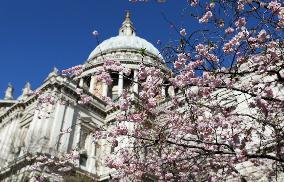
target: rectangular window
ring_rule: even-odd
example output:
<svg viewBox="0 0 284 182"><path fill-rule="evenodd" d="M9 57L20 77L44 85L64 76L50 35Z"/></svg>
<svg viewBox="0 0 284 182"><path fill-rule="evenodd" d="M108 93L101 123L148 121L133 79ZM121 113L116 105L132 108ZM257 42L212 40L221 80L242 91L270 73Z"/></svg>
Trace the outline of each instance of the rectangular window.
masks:
<svg viewBox="0 0 284 182"><path fill-rule="evenodd" d="M79 164L82 166L86 166L88 157L87 158L87 154L80 154Z"/></svg>

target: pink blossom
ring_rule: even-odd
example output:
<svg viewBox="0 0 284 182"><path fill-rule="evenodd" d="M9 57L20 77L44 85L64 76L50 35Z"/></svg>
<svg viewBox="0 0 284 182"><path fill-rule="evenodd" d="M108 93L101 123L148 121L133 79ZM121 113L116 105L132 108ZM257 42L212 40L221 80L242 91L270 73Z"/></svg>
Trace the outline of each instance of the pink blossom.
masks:
<svg viewBox="0 0 284 182"><path fill-rule="evenodd" d="M202 56L203 56L209 60L214 62L218 62L219 60L216 55L210 53L208 52L214 49L213 47L209 47L202 44L198 44L195 48L196 48L197 53Z"/></svg>
<svg viewBox="0 0 284 182"><path fill-rule="evenodd" d="M110 74L109 73L104 71L105 72L99 73L101 74L96 75L96 79L99 81L102 81L108 85L111 85L113 81L113 79L112 79Z"/></svg>
<svg viewBox="0 0 284 182"><path fill-rule="evenodd" d="M236 46L239 46L241 41L245 40L249 35L249 32L246 30L248 29L242 28L240 32L236 35L227 43L225 43L223 49L225 53L228 53L233 51L235 49L232 49Z"/></svg>
<svg viewBox="0 0 284 182"><path fill-rule="evenodd" d="M228 27L225 31L226 32L224 33L231 34L235 31L234 30L232 27Z"/></svg>
<svg viewBox="0 0 284 182"><path fill-rule="evenodd" d="M146 79L147 75L146 67L144 65L140 65L140 68L138 73L138 77L141 81L142 80Z"/></svg>
<svg viewBox="0 0 284 182"><path fill-rule="evenodd" d="M199 20L199 23L207 23L209 20L213 15L211 11L207 11Z"/></svg>
<svg viewBox="0 0 284 182"><path fill-rule="evenodd" d="M280 10L281 4L282 3L278 3L277 0L276 1L274 0L272 2L271 0L268 4L268 9L270 9L274 12L276 12Z"/></svg>
<svg viewBox="0 0 284 182"><path fill-rule="evenodd" d="M101 98L105 103L106 101L106 104L112 108L118 107L117 103L114 103L110 97L108 97L102 96Z"/></svg>
<svg viewBox="0 0 284 182"><path fill-rule="evenodd" d="M199 3L199 0L190 0L191 3L189 4L194 7Z"/></svg>
<svg viewBox="0 0 284 182"><path fill-rule="evenodd" d="M118 135L127 135L128 134L128 130L126 126L122 125L121 125L115 128L115 134Z"/></svg>
<svg viewBox="0 0 284 182"><path fill-rule="evenodd" d="M113 140L112 142L112 146L115 147L119 146L118 145L118 140Z"/></svg>
<svg viewBox="0 0 284 182"><path fill-rule="evenodd" d="M240 28L241 27L245 25L247 24L245 23L247 23L245 18L239 18L235 23L236 26Z"/></svg>
<svg viewBox="0 0 284 182"><path fill-rule="evenodd" d="M81 94L80 96L80 100L77 102L80 104L85 104L89 103L93 101L93 97L85 94Z"/></svg>
<svg viewBox="0 0 284 182"><path fill-rule="evenodd" d="M180 35L185 36L187 35L186 30L184 27L180 32Z"/></svg>
<svg viewBox="0 0 284 182"><path fill-rule="evenodd" d="M157 104L157 100L154 98L149 98L148 101L148 107L151 108L155 107Z"/></svg>
<svg viewBox="0 0 284 182"><path fill-rule="evenodd" d="M284 27L284 7L281 7L278 13L278 16L279 20L278 24L280 27Z"/></svg>
<svg viewBox="0 0 284 182"><path fill-rule="evenodd" d="M261 30L257 36L258 41L262 43L263 42L267 39L271 37L268 35L267 34L265 30L263 30L265 29Z"/></svg>
<svg viewBox="0 0 284 182"><path fill-rule="evenodd" d="M240 3L238 3L237 9L241 11L242 10L244 10L244 4Z"/></svg>
<svg viewBox="0 0 284 182"><path fill-rule="evenodd" d="M174 65L176 69L179 69L185 66L186 60L187 62L188 56L186 54L182 53L180 53L179 55L178 53L178 58L175 62Z"/></svg>
<svg viewBox="0 0 284 182"><path fill-rule="evenodd" d="M230 22L235 16L224 19L224 24L235 23L235 27L227 27L225 34L233 36L224 36L224 30L217 25L212 23L215 29L208 29L209 33L199 33L200 27L192 27L192 33L196 29L198 33L189 40L189 45L175 49L177 56L173 63L174 70L162 69L158 61L150 64L145 56L140 64L138 73L139 97L132 97L131 89L125 88L118 102L114 102L108 97L103 99L107 105L121 109L116 116L111 115L112 123L95 130L94 137L107 140L114 147L120 146L114 153L108 155L106 162L108 167L116 169L116 177L118 181L139 181L148 174L153 174L159 181L188 181L188 175L205 177L209 181L227 181L240 176L234 172L234 167L248 161L248 153L262 152L267 140L271 146L275 139L275 133L273 125L277 126L283 116L278 116L283 105L283 98L276 85L282 85L280 81L283 75L281 68L283 62L280 57L281 37L275 34L275 25L280 27L283 15L281 5L276 11L277 1L271 4L270 10L262 9L256 5L263 2L254 2L250 0L237 0L237 9L231 7L226 13L244 17L240 17L234 22ZM125 74L131 72L120 62L106 59L104 65L96 70L95 75L98 79L111 85L112 81L110 73ZM205 12L199 22L208 22L213 15L214 6L202 1L189 1L200 12ZM255 18L256 23L251 21L254 17L248 12L257 13L262 11L266 12L269 21L260 17ZM219 1L215 6L223 5L226 9L229 5L224 1ZM84 90L76 89L78 96L84 98ZM264 159L256 159L258 166L262 160L264 166L268 162ZM271 147L271 154L276 157L277 151ZM216 18L223 18L223 12L216 14ZM263 145L259 142L255 142L257 138L263 138ZM186 36L186 29L180 31L181 36ZM43 159L37 166L42 166L47 162ZM217 45L222 47L222 53ZM202 161L200 164L200 155L202 155ZM267 8L266 2L262 7ZM272 167L273 160L269 159ZM129 87L132 87L130 79ZM65 163L60 160L59 164ZM266 30L260 29L264 26ZM252 7L257 6L257 10ZM270 21L274 21L272 26ZM244 26L248 25L248 29Z"/></svg>
<svg viewBox="0 0 284 182"><path fill-rule="evenodd" d="M123 92L120 99L119 104L120 110L124 111L128 110L128 109L130 105L130 99L127 93L128 92Z"/></svg>
<svg viewBox="0 0 284 182"><path fill-rule="evenodd" d="M260 3L260 7L264 8L266 4L267 3L261 2Z"/></svg>
<svg viewBox="0 0 284 182"><path fill-rule="evenodd" d="M141 113L136 113L138 114L133 114L129 116L128 115L129 120L132 120L134 122L142 122L143 120L142 116L143 118L143 114Z"/></svg>
<svg viewBox="0 0 284 182"><path fill-rule="evenodd" d="M73 76L71 75L79 76L83 71L83 66L81 65L76 65L78 66L74 66L68 69L62 70L62 75L68 75Z"/></svg>

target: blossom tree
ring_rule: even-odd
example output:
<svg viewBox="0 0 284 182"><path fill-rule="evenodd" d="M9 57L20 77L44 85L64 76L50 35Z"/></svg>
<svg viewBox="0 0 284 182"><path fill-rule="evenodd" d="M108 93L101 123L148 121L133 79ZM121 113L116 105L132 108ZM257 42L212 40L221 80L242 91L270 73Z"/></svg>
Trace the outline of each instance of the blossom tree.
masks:
<svg viewBox="0 0 284 182"><path fill-rule="evenodd" d="M189 28L172 26L178 33L179 45L165 45L162 53L171 52L172 56L165 58L166 64L173 69L169 72L162 72L158 66L148 67L141 62L138 78L138 82L141 89L137 97L132 97L132 92L125 89L118 104L110 103L110 105L121 110L112 126L101 128L94 133L95 139L104 138L117 149L107 160L108 167L116 169L116 173L111 175L112 179L125 180L131 180L151 179L159 181L216 181L239 180L243 181L256 180L247 169L254 169L267 179L274 180L279 180L283 171L284 154L283 137L283 81L284 77L283 68L283 50L284 8L283 2L275 0L248 0L206 1L190 0L187 5L186 10L190 12L190 21L196 21L201 25ZM175 92L168 95L163 93L165 89L174 88ZM105 72L117 71L111 65Z"/></svg>
<svg viewBox="0 0 284 182"><path fill-rule="evenodd" d="M92 133L95 140L104 139L114 148L114 152L106 160L107 166L116 170L109 177L114 180L125 181L153 180L158 181L253 181L257 180L250 172L255 170L260 177L275 181L280 180L284 169L284 141L283 118L284 94L282 93L284 76L284 43L283 39L284 19L284 1L270 0L215 0L208 1L188 0L184 11L188 11L190 21L198 23L196 27L178 27L169 22L171 26L177 33L178 44L162 45L165 63L171 69L162 72L159 65L149 67L141 62L137 80L133 78L132 82L139 85L139 94L134 94L132 90L125 89L116 103L106 97L102 98L109 106L119 111L114 122L102 126ZM129 74L129 70L115 60L106 60L104 65L95 72L96 78L111 86L112 80L110 74L121 72L125 75ZM85 104L92 101L91 97L84 95L79 87L78 92L81 96L80 104ZM81 66L63 71L64 74L81 74ZM142 58L145 52L142 48L141 52ZM136 3L146 1L130 1ZM96 30L94 34L97 38L98 34Z"/></svg>

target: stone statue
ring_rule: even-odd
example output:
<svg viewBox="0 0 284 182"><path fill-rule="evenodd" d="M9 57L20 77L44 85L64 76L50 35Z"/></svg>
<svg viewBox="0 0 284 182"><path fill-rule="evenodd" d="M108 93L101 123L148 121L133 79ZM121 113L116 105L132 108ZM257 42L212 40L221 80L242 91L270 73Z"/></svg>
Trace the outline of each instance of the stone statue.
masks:
<svg viewBox="0 0 284 182"><path fill-rule="evenodd" d="M27 96L31 95L32 91L31 89L31 85L28 81L23 89L23 90L22 96L25 97L29 97Z"/></svg>
<svg viewBox="0 0 284 182"><path fill-rule="evenodd" d="M45 80L46 81L50 78L54 76L58 76L58 71L59 71L55 66L52 71L53 72L50 72L48 76Z"/></svg>
<svg viewBox="0 0 284 182"><path fill-rule="evenodd" d="M55 66L52 71L49 75L50 76L54 76L52 75L57 76L58 75L58 71L59 71Z"/></svg>
<svg viewBox="0 0 284 182"><path fill-rule="evenodd" d="M10 84L9 82L8 87L5 92L5 95L4 100L13 100L13 95L14 89L11 83Z"/></svg>

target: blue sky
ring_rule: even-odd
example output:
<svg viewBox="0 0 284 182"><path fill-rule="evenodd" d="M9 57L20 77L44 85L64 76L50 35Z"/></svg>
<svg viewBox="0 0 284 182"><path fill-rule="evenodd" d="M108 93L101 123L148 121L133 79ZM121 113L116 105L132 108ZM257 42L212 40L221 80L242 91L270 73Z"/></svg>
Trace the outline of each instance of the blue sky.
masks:
<svg viewBox="0 0 284 182"><path fill-rule="evenodd" d="M0 78L0 98L3 98L6 87L9 82L13 83L15 90L15 96L19 96L23 87L28 80L32 85L33 89L37 88L47 76L54 66L61 70L76 65L84 63L90 53L96 46L96 41L92 34L92 30L99 30L101 41L117 34L124 17L124 10L130 10L132 15L132 20L139 36L146 39L154 44L160 39L164 42L170 41L172 37L177 36L168 23L162 18L162 12L179 27L189 23L181 19L181 11L187 1L181 0L174 0L161 4L153 2L133 4L126 0L23 0L0 0L0 61L1 65Z"/></svg>

